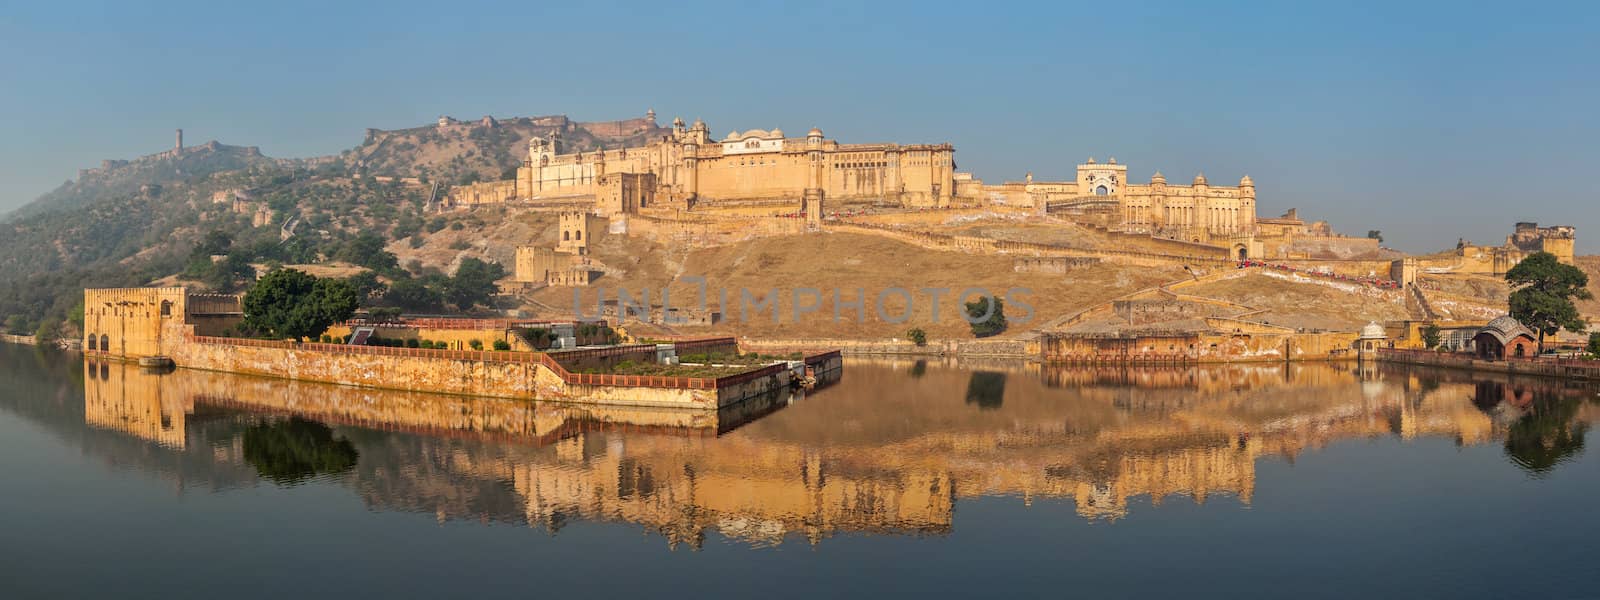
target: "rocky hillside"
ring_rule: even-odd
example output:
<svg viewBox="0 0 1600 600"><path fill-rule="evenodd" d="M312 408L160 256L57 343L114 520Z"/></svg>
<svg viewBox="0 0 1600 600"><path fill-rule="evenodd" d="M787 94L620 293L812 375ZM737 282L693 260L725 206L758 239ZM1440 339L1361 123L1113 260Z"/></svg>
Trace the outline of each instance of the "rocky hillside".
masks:
<svg viewBox="0 0 1600 600"><path fill-rule="evenodd" d="M105 160L99 168L81 169L78 176L5 216L4 220L14 222L29 216L84 207L104 199L140 195L158 195L162 186L209 176L216 173L266 166L275 166L282 162L262 156L257 148L225 145L214 141L200 146L187 148L181 152L169 151L148 155L130 160Z"/></svg>
<svg viewBox="0 0 1600 600"><path fill-rule="evenodd" d="M9 330L30 330L39 324L67 318L85 286L132 286L166 279L227 289L245 273L242 265L276 262L290 264L317 263L341 255L362 257L374 237L385 243L407 239L419 244L421 235L446 226L441 219L425 217L421 210L434 186L499 178L522 161L530 138L559 132L571 151L639 144L667 132L649 118L583 124L559 115L444 123L394 131L369 130L363 144L335 155L307 158L264 157L256 147L208 143L127 160L107 160L0 220L0 319ZM281 240L280 228L293 218L296 234ZM201 244L210 233L226 243Z"/></svg>
<svg viewBox="0 0 1600 600"><path fill-rule="evenodd" d="M340 156L344 162L368 174L431 179L448 185L508 178L526 157L529 140L559 131L566 151L589 151L602 147L611 148L639 145L669 132L648 118L604 122L580 123L558 115L497 120L489 116L473 121L450 121L444 124L390 131L371 129L362 145Z"/></svg>

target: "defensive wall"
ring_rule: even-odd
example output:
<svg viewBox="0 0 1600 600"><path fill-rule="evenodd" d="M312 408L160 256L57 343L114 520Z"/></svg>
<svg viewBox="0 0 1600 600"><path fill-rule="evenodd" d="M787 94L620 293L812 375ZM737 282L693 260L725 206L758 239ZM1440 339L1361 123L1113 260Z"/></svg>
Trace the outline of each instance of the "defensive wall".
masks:
<svg viewBox="0 0 1600 600"><path fill-rule="evenodd" d="M929 340L925 345L919 346L909 340L898 339L872 340L809 338L789 338L785 339L740 339L738 345L743 351L754 353L785 353L797 351L807 352L817 348L833 348L846 355L884 355L984 357L1014 359L1036 359L1039 355L1038 340L1022 338Z"/></svg>
<svg viewBox="0 0 1600 600"><path fill-rule="evenodd" d="M1356 332L1302 332L1243 321L1207 318L1216 331L1144 335L1043 333L1040 342L1044 362L1080 364L1191 364L1241 362L1274 362L1316 360L1352 360L1357 357L1351 349L1358 336Z"/></svg>
<svg viewBox="0 0 1600 600"><path fill-rule="evenodd" d="M612 347L550 354L513 352L411 349L193 336L187 343L174 345L171 357L181 367L364 387L505 398L568 401L607 405L658 406L715 409L790 385L790 373L786 365L777 364L716 378L602 374L574 372L591 365L603 369L623 360L654 360L654 345Z"/></svg>
<svg viewBox="0 0 1600 600"><path fill-rule="evenodd" d="M826 230L884 236L925 248L946 251L1017 254L1040 256L1090 257L1148 266L1165 266L1174 262L1217 267L1232 264L1226 248L1204 246L1213 252L1205 254L1173 254L1153 252L1076 248L1035 243L999 240L989 238L897 229L887 226L856 223L826 223Z"/></svg>
<svg viewBox="0 0 1600 600"><path fill-rule="evenodd" d="M1388 362L1520 375L1530 375L1591 380L1600 380L1600 361L1573 359L1517 358L1495 361L1479 359L1469 354L1407 349L1386 349L1378 350L1378 360Z"/></svg>

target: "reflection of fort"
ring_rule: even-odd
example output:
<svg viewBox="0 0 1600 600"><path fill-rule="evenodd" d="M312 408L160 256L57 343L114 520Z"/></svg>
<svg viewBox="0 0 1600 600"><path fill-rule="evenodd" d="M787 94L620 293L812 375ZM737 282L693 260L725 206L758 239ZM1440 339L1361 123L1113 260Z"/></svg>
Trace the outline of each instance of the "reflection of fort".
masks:
<svg viewBox="0 0 1600 600"><path fill-rule="evenodd" d="M184 370L157 376L123 364L87 363L85 421L190 452L228 446L228 440L196 439L184 430L197 415L222 411L301 415L331 424L359 450L359 462L339 479L375 508L432 514L441 519L474 519L540 526L553 533L574 519L638 524L676 543L699 544L709 532L755 544L776 544L793 535L815 542L839 532L941 534L954 527L954 505L962 498L1014 496L1025 502L1070 497L1084 518L1113 520L1125 516L1140 496L1155 505L1179 495L1201 503L1220 495L1248 504L1255 493L1257 459L1297 455L1341 439L1381 437L1444 437L1465 445L1513 437L1556 389L1415 369L1384 369L1362 376L1349 365L1223 366L1213 369L1129 369L1081 370L989 365L969 370L909 361L860 362L827 390L804 397L769 399L717 415L641 409L611 410L361 389ZM1568 423L1593 417L1589 404L1532 435L1530 464L1553 464L1574 430Z"/></svg>

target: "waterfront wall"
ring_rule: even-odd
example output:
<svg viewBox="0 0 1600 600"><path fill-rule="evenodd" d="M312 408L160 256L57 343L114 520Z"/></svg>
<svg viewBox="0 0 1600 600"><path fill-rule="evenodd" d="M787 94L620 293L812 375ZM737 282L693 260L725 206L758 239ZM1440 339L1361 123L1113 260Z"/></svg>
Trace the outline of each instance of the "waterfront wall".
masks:
<svg viewBox="0 0 1600 600"><path fill-rule="evenodd" d="M1353 360L1357 356L1351 351L1358 334L1350 332L1299 332L1277 331L1269 326L1254 326L1250 323L1225 319L1206 319L1220 327L1230 323L1237 327L1229 333L1184 333L1128 336L1045 333L1042 339L1042 359L1047 362L1084 364L1125 363L1165 363L1170 364L1297 361L1304 360Z"/></svg>
<svg viewBox="0 0 1600 600"><path fill-rule="evenodd" d="M0 340L8 343L28 345L36 345L36 340L35 336L27 335L0 334Z"/></svg>
<svg viewBox="0 0 1600 600"><path fill-rule="evenodd" d="M824 348L835 349L850 355L868 355L963 356L1036 359L1039 355L1038 339L1013 339L929 340L925 346L918 346L909 340L895 339L864 340L816 338L792 338L788 339L740 339L738 344L742 351L767 354L782 354L798 351L809 352Z"/></svg>
<svg viewBox="0 0 1600 600"><path fill-rule="evenodd" d="M1600 380L1600 361L1569 359L1511 359L1500 361L1481 360L1468 354L1398 349L1380 349L1377 356L1379 361L1522 375L1532 375L1591 380Z"/></svg>

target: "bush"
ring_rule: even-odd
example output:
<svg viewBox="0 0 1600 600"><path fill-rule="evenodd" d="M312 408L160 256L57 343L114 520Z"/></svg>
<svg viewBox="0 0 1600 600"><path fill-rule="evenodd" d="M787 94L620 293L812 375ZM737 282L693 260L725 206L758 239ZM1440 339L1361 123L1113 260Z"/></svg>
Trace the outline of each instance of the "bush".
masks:
<svg viewBox="0 0 1600 600"><path fill-rule="evenodd" d="M319 341L322 343L332 343L333 340L333 336L325 334L320 337Z"/></svg>
<svg viewBox="0 0 1600 600"><path fill-rule="evenodd" d="M1004 313L1004 304L1002 299L985 296L974 302L963 303L968 317L968 321L975 337L981 338L996 335L1006 330L1007 323ZM981 318L984 320L973 322L973 320ZM983 318L986 313L988 318Z"/></svg>
<svg viewBox="0 0 1600 600"><path fill-rule="evenodd" d="M505 340L494 340L493 345L493 349L497 351L507 351L511 350L510 344Z"/></svg>
<svg viewBox="0 0 1600 600"><path fill-rule="evenodd" d="M429 340L419 340L419 348L426 349L434 349L434 343Z"/></svg>
<svg viewBox="0 0 1600 600"><path fill-rule="evenodd" d="M1421 328L1420 332L1423 344L1426 349L1435 349L1441 344L1441 330L1437 325L1430 323Z"/></svg>
<svg viewBox="0 0 1600 600"><path fill-rule="evenodd" d="M913 342L916 346L921 347L926 345L927 339L925 331L920 328L912 328L906 332L907 338Z"/></svg>
<svg viewBox="0 0 1600 600"><path fill-rule="evenodd" d="M474 350L483 350L483 342L478 339L473 339L469 341L469 346Z"/></svg>
<svg viewBox="0 0 1600 600"><path fill-rule="evenodd" d="M1600 332L1591 332L1587 348L1588 352L1595 357L1600 357Z"/></svg>
<svg viewBox="0 0 1600 600"><path fill-rule="evenodd" d="M406 340L406 347L411 348L420 348L420 343L418 339L413 338Z"/></svg>

